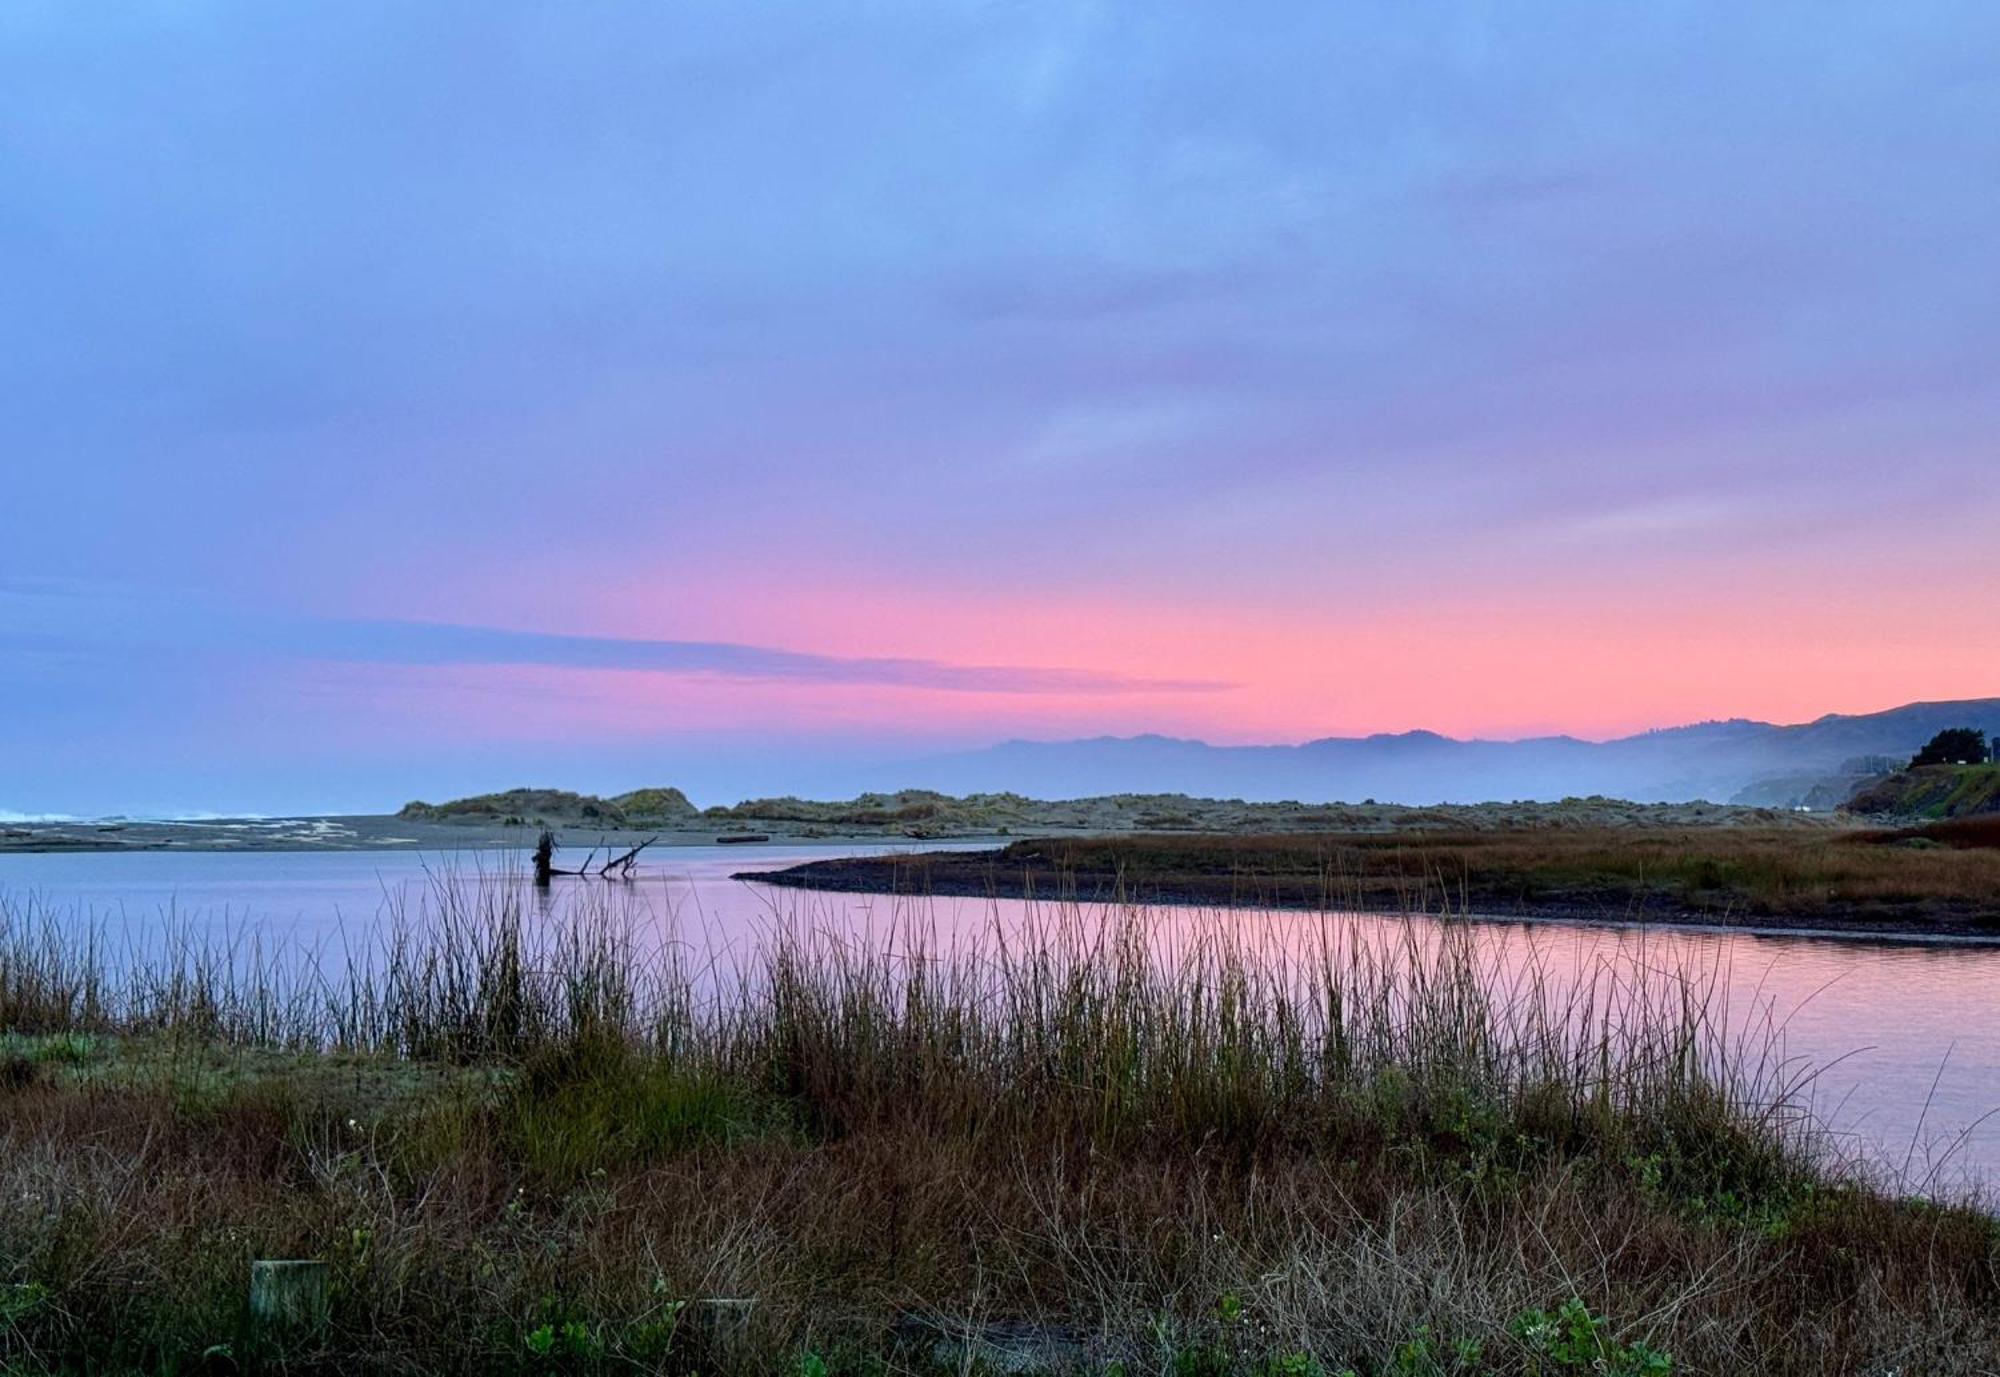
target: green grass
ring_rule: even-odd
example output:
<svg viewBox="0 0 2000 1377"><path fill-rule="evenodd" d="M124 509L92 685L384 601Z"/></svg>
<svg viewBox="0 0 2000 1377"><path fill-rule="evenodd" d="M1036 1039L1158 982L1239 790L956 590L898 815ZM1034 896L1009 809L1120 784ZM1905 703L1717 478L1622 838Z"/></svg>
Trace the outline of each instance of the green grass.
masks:
<svg viewBox="0 0 2000 1377"><path fill-rule="evenodd" d="M1951 793L1943 803L1939 816L1953 817L2000 810L2000 764L1988 764L1963 768Z"/></svg>
<svg viewBox="0 0 2000 1377"><path fill-rule="evenodd" d="M734 1081L710 1068L683 1068L639 1055L620 1042L559 1048L536 1054L509 1085L502 1114L511 1155L540 1180L561 1183L691 1150L786 1134L790 1107L781 1099Z"/></svg>
<svg viewBox="0 0 2000 1377"><path fill-rule="evenodd" d="M1973 817L2000 812L2000 764L1989 763L1969 766L1927 766L1905 770L1880 781L1856 796L1850 805L1860 813L1937 820Z"/></svg>

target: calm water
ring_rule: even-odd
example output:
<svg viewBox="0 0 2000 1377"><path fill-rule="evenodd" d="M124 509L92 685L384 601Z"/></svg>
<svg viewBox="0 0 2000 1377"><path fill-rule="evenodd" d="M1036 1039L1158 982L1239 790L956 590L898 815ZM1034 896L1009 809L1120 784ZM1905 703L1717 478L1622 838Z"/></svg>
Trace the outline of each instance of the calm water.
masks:
<svg viewBox="0 0 2000 1377"><path fill-rule="evenodd" d="M1503 970L1535 966L1556 973L1646 968L1708 972L1726 983L1732 1016L1781 1024L1784 1056L1818 1068L1813 1106L1857 1150L1893 1169L1910 1160L1919 1179L1938 1161L1937 1181L1956 1189L1978 1179L2000 1184L2000 1118L1984 1119L2000 1106L2000 947L1848 941L1739 934L1496 923L1482 929ZM363 852L228 854L202 853L79 854L0 857L0 895L37 904L140 950L172 928L338 953L394 910L420 913L426 893L446 875L504 877L519 863L488 852L457 857ZM701 847L656 854L631 892L645 914L720 949L752 949L780 923L805 919L816 926L878 937L889 927L890 900L805 893L731 879L734 872L778 868L808 858L864 849ZM1018 903L943 899L928 902L924 921L943 933L988 931L1023 921ZM1229 918L1282 940L1326 921L1309 914L1233 914ZM1357 915L1330 920L1357 934L1402 932L1408 920ZM1162 941L1212 918L1161 909L1154 920Z"/></svg>

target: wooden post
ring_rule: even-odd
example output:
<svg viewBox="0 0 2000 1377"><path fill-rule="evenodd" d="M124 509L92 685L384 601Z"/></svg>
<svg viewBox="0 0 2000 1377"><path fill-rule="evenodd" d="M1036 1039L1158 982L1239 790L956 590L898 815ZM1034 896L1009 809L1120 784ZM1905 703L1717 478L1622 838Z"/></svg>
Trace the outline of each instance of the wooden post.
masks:
<svg viewBox="0 0 2000 1377"><path fill-rule="evenodd" d="M258 1260L251 1263L249 1305L253 1324L260 1335L307 1335L323 1329L331 1316L327 1263L315 1260Z"/></svg>
<svg viewBox="0 0 2000 1377"><path fill-rule="evenodd" d="M550 885L553 871L552 862L554 846L554 837L551 831L545 828L541 833L534 852L534 884L545 889Z"/></svg>

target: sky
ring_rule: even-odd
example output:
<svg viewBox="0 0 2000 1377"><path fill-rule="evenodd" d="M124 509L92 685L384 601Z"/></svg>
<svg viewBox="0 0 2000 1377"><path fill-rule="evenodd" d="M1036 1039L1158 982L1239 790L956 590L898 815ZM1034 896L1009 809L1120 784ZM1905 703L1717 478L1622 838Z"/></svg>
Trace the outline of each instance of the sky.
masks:
<svg viewBox="0 0 2000 1377"><path fill-rule="evenodd" d="M2000 9L1981 3L1038 4L1034 3L240 3L20 0L0 8L0 813L363 810L523 782L605 790L677 782L702 801L891 782L896 763L1000 740L1153 732L1255 743L1422 727L1459 735L1610 734L1722 716L1788 721L2000 689Z"/></svg>

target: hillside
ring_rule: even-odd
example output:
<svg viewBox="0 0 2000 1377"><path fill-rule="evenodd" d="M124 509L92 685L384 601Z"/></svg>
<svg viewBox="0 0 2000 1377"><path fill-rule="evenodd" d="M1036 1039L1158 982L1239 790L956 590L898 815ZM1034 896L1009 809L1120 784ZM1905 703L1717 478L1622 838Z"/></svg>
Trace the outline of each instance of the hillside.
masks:
<svg viewBox="0 0 2000 1377"><path fill-rule="evenodd" d="M2000 763L1966 766L1938 765L1900 771L1864 788L1847 803L1850 812L1868 816L1906 818L1947 819L2000 813Z"/></svg>
<svg viewBox="0 0 2000 1377"><path fill-rule="evenodd" d="M696 816L696 809L678 788L646 788L608 798L555 789L518 788L507 791L468 797L435 805L417 800L405 805L397 815L401 819L424 822L538 825L593 825L616 827L676 824Z"/></svg>

